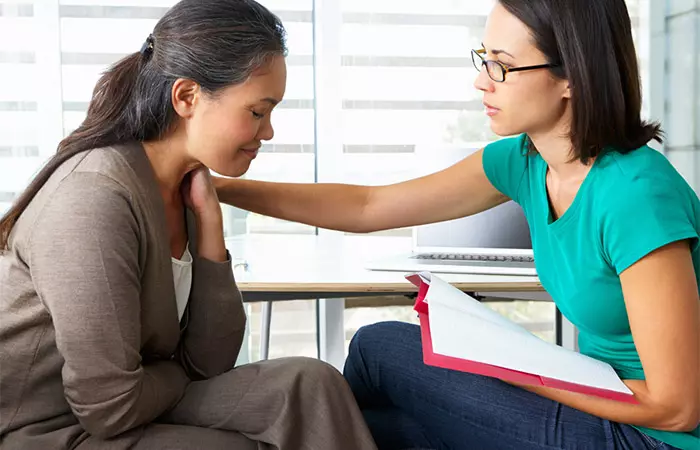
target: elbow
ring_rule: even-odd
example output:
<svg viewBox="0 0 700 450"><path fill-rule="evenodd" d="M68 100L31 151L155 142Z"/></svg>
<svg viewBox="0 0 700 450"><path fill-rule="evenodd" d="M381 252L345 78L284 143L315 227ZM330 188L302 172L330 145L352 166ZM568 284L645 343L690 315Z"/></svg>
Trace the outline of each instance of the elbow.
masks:
<svg viewBox="0 0 700 450"><path fill-rule="evenodd" d="M343 231L351 233L362 234L370 233L380 231L385 228L383 228L377 225L373 219L373 197L375 194L372 186L362 186L362 193L360 196L360 202L361 206L356 220L344 229L338 231Z"/></svg>
<svg viewBox="0 0 700 450"><path fill-rule="evenodd" d="M242 347L245 335L246 318L244 313L241 317L237 318L230 328L228 334L223 334L216 337L208 337L201 340L193 336L186 339L182 342L176 354L178 362L183 366L190 380L195 381L207 380L220 375L234 368Z"/></svg>
<svg viewBox="0 0 700 450"><path fill-rule="evenodd" d="M659 421L658 425L653 427L660 430L675 432L690 432L696 429L700 423L700 405L698 401L686 401L671 407L663 408L666 412L663 416L663 420Z"/></svg>
<svg viewBox="0 0 700 450"><path fill-rule="evenodd" d="M687 433L694 431L700 424L700 409L696 406L695 408L681 414L677 416L673 429L670 431L683 432Z"/></svg>
<svg viewBox="0 0 700 450"><path fill-rule="evenodd" d="M337 230L349 233L360 234L365 234L380 231L380 229L375 227L371 227L370 224L365 224L361 220L356 223L342 229Z"/></svg>
<svg viewBox="0 0 700 450"><path fill-rule="evenodd" d="M65 392L66 399L73 413L85 431L91 435L101 439L107 439L112 438L133 428L139 424L139 413L136 404L142 388L142 383L138 381L121 386L111 385L103 385L99 388L94 389L79 389L66 387ZM80 384L90 381L81 379Z"/></svg>
<svg viewBox="0 0 700 450"><path fill-rule="evenodd" d="M88 406L78 407L74 405L72 409L74 414L84 430L92 436L101 439L110 439L126 431L125 427L117 420L107 414L102 410L97 408Z"/></svg>

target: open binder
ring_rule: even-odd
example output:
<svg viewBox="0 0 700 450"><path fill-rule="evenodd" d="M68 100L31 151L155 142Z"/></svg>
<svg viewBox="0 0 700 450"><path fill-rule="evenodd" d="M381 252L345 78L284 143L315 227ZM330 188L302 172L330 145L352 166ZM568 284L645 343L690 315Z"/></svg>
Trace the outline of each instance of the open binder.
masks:
<svg viewBox="0 0 700 450"><path fill-rule="evenodd" d="M428 271L405 276L419 291L414 308L419 314L424 362L428 365L492 377L515 383L544 386L631 403L637 403L633 393L621 380L609 364L544 341L520 326L510 321Z"/></svg>

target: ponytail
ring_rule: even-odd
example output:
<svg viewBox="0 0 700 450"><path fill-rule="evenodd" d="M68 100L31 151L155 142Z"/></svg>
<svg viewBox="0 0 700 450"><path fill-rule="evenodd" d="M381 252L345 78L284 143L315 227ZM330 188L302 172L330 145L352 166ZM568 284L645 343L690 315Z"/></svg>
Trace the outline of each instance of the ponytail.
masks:
<svg viewBox="0 0 700 450"><path fill-rule="evenodd" d="M0 220L0 252L7 250L10 232L19 218L38 192L59 166L72 157L87 150L109 146L128 139L132 128L124 119L138 78L143 59L142 53L134 53L121 60L104 73L95 87L85 120L77 129L60 142L57 153L49 160L7 212Z"/></svg>

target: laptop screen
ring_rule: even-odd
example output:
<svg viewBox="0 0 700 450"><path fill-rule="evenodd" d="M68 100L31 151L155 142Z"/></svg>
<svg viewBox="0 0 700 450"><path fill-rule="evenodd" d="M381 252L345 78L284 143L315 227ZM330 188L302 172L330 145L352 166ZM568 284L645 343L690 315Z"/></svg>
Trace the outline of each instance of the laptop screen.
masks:
<svg viewBox="0 0 700 450"><path fill-rule="evenodd" d="M463 248L532 249L528 225L521 207L512 200L494 208L472 216L460 219L416 227L414 231L414 247L419 248L430 247Z"/></svg>

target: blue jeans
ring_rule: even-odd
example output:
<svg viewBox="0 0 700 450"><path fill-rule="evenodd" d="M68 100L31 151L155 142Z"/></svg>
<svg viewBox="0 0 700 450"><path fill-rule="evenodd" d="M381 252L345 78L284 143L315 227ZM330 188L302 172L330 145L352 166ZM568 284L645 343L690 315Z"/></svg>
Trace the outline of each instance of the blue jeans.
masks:
<svg viewBox="0 0 700 450"><path fill-rule="evenodd" d="M427 366L423 363L419 326L396 322L385 322L361 328L352 340L344 373L380 450L428 449L521 450L548 449L634 450L671 449L671 447L627 425L608 421L569 407L493 378Z"/></svg>

